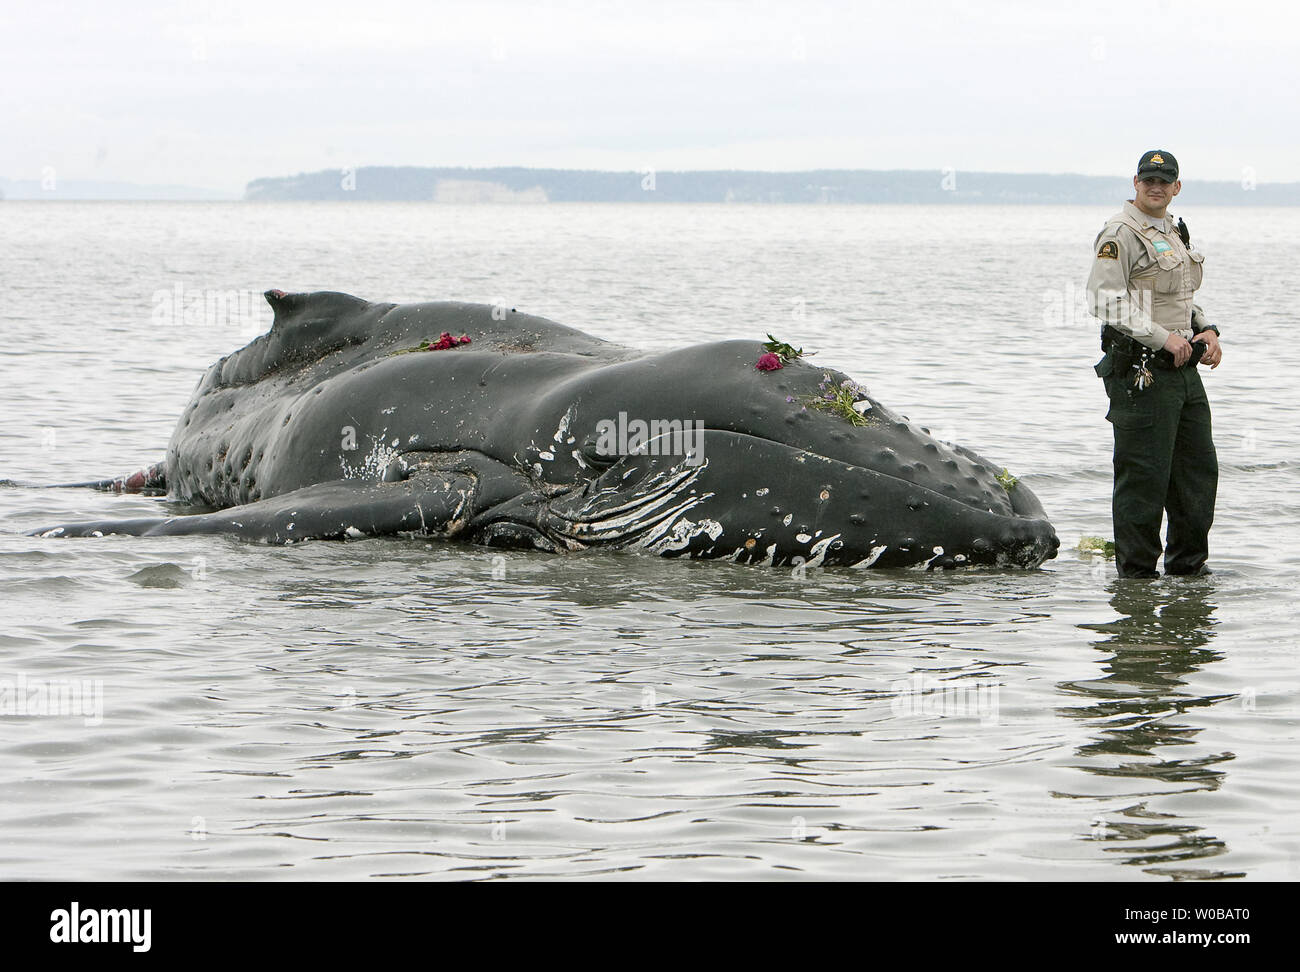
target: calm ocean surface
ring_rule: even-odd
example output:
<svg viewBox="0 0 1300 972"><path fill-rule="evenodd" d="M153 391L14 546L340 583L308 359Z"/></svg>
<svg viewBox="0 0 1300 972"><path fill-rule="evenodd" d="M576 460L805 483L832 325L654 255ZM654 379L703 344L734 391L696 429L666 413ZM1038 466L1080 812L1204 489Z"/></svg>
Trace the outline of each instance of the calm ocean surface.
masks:
<svg viewBox="0 0 1300 972"><path fill-rule="evenodd" d="M1224 332L1225 364L1203 374L1213 405L1222 474L1209 578L1117 583L1112 565L1076 552L1081 535L1110 536L1110 440L1094 325L1080 307L1092 239L1113 207L445 206L414 204L0 203L0 478L47 483L126 473L157 460L203 369L265 328L269 316L183 319L192 294L333 289L377 300L495 299L620 342L652 348L774 333L857 377L883 403L1008 467L1039 495L1062 540L1061 555L1034 573L766 570L611 553L561 557L387 539L268 548L219 537L38 541L22 531L74 518L150 515L159 499L0 486L0 879L725 878L1143 880L1300 879L1300 610L1300 467L1291 268L1300 260L1300 211L1183 207L1207 263L1200 303ZM17 712L15 697L76 683L83 711Z"/></svg>

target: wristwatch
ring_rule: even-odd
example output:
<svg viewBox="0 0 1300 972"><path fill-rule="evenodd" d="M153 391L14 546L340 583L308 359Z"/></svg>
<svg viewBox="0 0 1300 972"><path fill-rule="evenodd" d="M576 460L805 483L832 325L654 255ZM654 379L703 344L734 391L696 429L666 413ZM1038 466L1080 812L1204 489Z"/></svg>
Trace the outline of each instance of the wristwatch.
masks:
<svg viewBox="0 0 1300 972"><path fill-rule="evenodd" d="M1213 331L1217 337L1222 337L1218 327L1212 324L1194 332L1194 336L1208 331Z"/></svg>

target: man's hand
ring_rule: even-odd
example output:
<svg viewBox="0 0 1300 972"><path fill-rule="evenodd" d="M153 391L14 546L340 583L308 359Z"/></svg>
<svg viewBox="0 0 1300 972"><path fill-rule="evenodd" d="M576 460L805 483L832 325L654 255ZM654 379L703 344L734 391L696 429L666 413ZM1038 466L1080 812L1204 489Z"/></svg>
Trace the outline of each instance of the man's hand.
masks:
<svg viewBox="0 0 1300 972"><path fill-rule="evenodd" d="M1182 367L1190 358L1192 350L1190 343L1184 338L1176 333L1171 333L1164 344L1164 350L1168 350L1174 359L1175 367Z"/></svg>
<svg viewBox="0 0 1300 972"><path fill-rule="evenodd" d="M1217 334L1211 330L1206 330L1194 336L1193 340L1205 343L1206 348L1199 362L1204 365L1209 365L1212 369L1217 367L1222 361L1222 353Z"/></svg>

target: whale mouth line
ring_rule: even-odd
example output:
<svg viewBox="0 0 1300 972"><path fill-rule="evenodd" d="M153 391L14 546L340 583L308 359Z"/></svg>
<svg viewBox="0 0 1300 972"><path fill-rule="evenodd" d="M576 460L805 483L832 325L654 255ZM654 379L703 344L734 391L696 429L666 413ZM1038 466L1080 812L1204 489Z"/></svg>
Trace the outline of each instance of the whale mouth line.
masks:
<svg viewBox="0 0 1300 972"><path fill-rule="evenodd" d="M844 459L809 449L801 445L764 435L732 428L721 428L705 426L692 434L713 433L736 437L791 450L794 454L793 461L803 463L819 460L833 467L840 467L850 474L859 472L886 480L901 488L919 490L927 500L933 497L946 504L954 504L972 512L1028 522L1047 518L1043 515L1030 516L1017 512L1008 497L1010 509L1006 512L1000 512L983 505L977 505L944 493L934 487L879 469L856 460ZM683 455L671 454L657 455L639 450L628 455L633 458L679 459L672 468L677 468L687 457ZM987 463L979 457L952 449L953 453L978 467L980 462L985 462L984 469L988 468ZM702 447L698 469L707 464L708 451Z"/></svg>

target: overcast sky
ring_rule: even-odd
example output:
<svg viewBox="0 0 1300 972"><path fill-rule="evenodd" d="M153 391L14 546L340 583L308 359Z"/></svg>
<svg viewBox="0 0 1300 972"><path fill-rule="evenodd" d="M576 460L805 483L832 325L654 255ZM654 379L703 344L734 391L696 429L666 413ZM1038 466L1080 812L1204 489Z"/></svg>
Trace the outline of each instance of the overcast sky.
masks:
<svg viewBox="0 0 1300 972"><path fill-rule="evenodd" d="M1143 149L1162 146L1176 152L1186 178L1240 179L1248 166L1260 182L1300 181L1299 5L1161 0L1056 4L1019 2L838 3L576 2L325 2L4 2L0 7L0 177L37 180L48 166L61 178L183 184L239 192L251 178L354 165L517 165L580 168L900 168L1128 174Z"/></svg>

